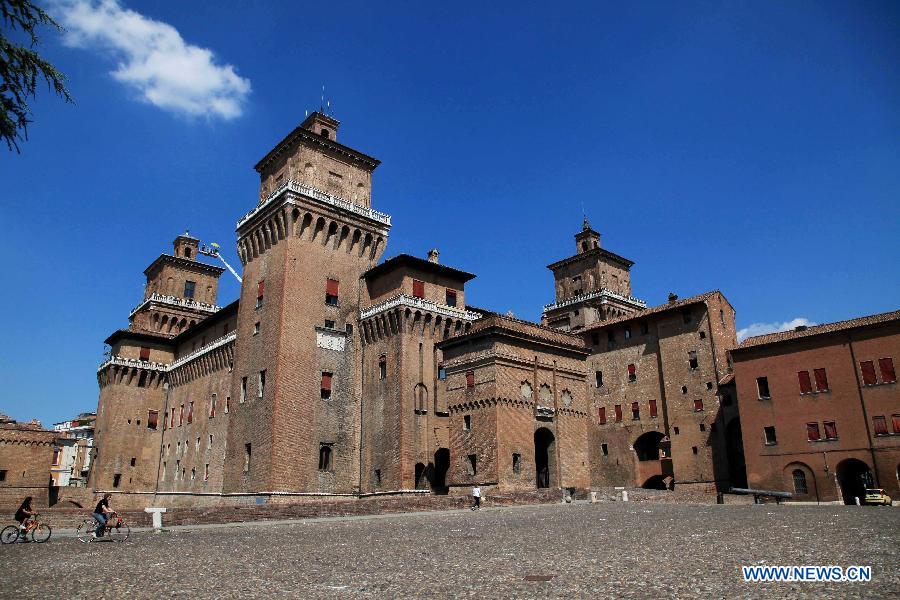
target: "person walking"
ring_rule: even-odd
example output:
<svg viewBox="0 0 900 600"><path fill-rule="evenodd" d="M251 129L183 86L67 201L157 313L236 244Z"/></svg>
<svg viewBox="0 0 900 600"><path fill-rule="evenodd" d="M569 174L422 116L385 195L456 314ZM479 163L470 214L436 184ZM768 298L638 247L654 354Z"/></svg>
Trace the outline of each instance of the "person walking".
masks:
<svg viewBox="0 0 900 600"><path fill-rule="evenodd" d="M472 490L473 503L471 509L472 511L480 509L481 501L481 490L480 486L475 486Z"/></svg>

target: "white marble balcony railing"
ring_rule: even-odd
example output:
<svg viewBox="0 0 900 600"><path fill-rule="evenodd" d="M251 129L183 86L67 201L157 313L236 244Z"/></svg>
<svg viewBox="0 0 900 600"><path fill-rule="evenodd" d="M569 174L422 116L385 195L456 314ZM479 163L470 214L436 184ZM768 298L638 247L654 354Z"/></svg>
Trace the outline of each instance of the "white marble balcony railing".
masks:
<svg viewBox="0 0 900 600"><path fill-rule="evenodd" d="M472 321L482 317L480 313L440 304L427 300L403 294L400 294L387 300L360 311L360 319L363 320L381 312L385 311L401 306L428 311L446 317L463 319Z"/></svg>
<svg viewBox="0 0 900 600"><path fill-rule="evenodd" d="M154 292L152 294L136 306L131 312L129 316L132 316L146 305L152 302L156 302L165 304L193 309L212 313L221 310L219 306L188 299L165 295Z"/></svg>
<svg viewBox="0 0 900 600"><path fill-rule="evenodd" d="M601 288L580 294L559 302L545 305L543 311L546 312L578 303L587 300L599 297L611 298L641 308L646 308L646 302L632 296L626 296L612 291L605 288Z"/></svg>
<svg viewBox="0 0 900 600"><path fill-rule="evenodd" d="M169 369L167 364L128 358L117 356L111 356L98 367L99 372L111 365L121 366L166 372Z"/></svg>
<svg viewBox="0 0 900 600"><path fill-rule="evenodd" d="M313 187L292 180L288 180L282 184L259 205L238 220L236 227L238 228L277 198L287 192L291 192L349 211L387 226L391 226L391 217L376 210L355 204L343 198L328 193Z"/></svg>
<svg viewBox="0 0 900 600"><path fill-rule="evenodd" d="M118 356L112 356L102 363L98 368L98 372L111 365L115 365L129 367L168 372L172 371L189 362L204 355L221 346L228 344L236 339L236 332L231 332L182 357L170 364L153 362L127 358Z"/></svg>
<svg viewBox="0 0 900 600"><path fill-rule="evenodd" d="M172 371L189 362L204 355L221 346L228 344L236 339L236 331L232 331L231 333L227 334L192 352L180 358L168 366L168 371Z"/></svg>

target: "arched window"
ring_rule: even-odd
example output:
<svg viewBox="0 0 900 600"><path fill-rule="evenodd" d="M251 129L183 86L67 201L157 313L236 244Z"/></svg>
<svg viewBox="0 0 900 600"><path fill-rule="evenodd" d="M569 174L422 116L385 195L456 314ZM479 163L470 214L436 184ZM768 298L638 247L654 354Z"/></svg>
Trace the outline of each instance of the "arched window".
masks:
<svg viewBox="0 0 900 600"><path fill-rule="evenodd" d="M808 493L806 475L802 469L796 469L792 472L794 489L795 494L800 495L804 495Z"/></svg>
<svg viewBox="0 0 900 600"><path fill-rule="evenodd" d="M382 354L379 358L379 379L382 380L386 379L387 370L386 363L386 356Z"/></svg>
<svg viewBox="0 0 900 600"><path fill-rule="evenodd" d="M330 138L330 133L328 129L327 128L323 128L322 130L321 128L321 136L326 138Z"/></svg>
<svg viewBox="0 0 900 600"><path fill-rule="evenodd" d="M185 247L184 250L184 257L190 258L191 256L191 248L189 247Z"/></svg>
<svg viewBox="0 0 900 600"><path fill-rule="evenodd" d="M318 469L321 471L332 471L332 450L331 446L323 443L320 447L319 461L319 465Z"/></svg>

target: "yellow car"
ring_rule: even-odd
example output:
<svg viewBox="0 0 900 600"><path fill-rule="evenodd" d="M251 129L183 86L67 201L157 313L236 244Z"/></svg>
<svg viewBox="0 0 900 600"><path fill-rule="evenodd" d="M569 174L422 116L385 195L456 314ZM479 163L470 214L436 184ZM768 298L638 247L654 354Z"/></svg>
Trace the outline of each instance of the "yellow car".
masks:
<svg viewBox="0 0 900 600"><path fill-rule="evenodd" d="M880 505L891 506L891 498L885 494L884 489L866 489L864 503L868 505Z"/></svg>

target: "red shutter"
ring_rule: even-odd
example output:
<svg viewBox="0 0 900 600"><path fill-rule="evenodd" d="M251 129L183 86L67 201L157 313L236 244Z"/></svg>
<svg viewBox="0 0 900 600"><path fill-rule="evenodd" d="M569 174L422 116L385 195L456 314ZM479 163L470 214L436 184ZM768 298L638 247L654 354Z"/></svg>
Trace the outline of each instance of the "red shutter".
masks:
<svg viewBox="0 0 900 600"><path fill-rule="evenodd" d="M606 424L606 411L605 407L599 407L598 412L598 424L602 424L600 425Z"/></svg>
<svg viewBox="0 0 900 600"><path fill-rule="evenodd" d="M658 416L657 407L657 402L654 398L649 401L649 411L650 417L656 417Z"/></svg>
<svg viewBox="0 0 900 600"><path fill-rule="evenodd" d="M332 373L322 373L321 384L321 389L329 391L332 389Z"/></svg>
<svg viewBox="0 0 900 600"><path fill-rule="evenodd" d="M639 403L637 402L633 402L631 406L632 413L633 417L635 417L639 416Z"/></svg>
<svg viewBox="0 0 900 600"><path fill-rule="evenodd" d="M327 279L326 288L326 294L334 296L339 296L339 281L331 279Z"/></svg>
<svg viewBox="0 0 900 600"><path fill-rule="evenodd" d="M184 419L184 405L180 405L179 418L179 426L183 425Z"/></svg>
<svg viewBox="0 0 900 600"><path fill-rule="evenodd" d="M618 422L622 421L622 409L621 405L617 404L616 406L615 404L615 421Z"/></svg>
<svg viewBox="0 0 900 600"><path fill-rule="evenodd" d="M860 365L863 377L864 385L875 385L877 381L873 361L862 361Z"/></svg>
<svg viewBox="0 0 900 600"><path fill-rule="evenodd" d="M875 435L887 435L888 433L885 417L883 416L874 416L873 419L874 431ZM897 428L897 416L893 416L895 431Z"/></svg>
<svg viewBox="0 0 900 600"><path fill-rule="evenodd" d="M257 297L259 299L264 297L265 280L262 280L258 282L258 286Z"/></svg>
<svg viewBox="0 0 900 600"><path fill-rule="evenodd" d="M694 410L700 412L698 411L703 411L703 400L701 399L695 399L694 402Z"/></svg>
<svg viewBox="0 0 900 600"><path fill-rule="evenodd" d="M175 426L175 412L174 407L171 414L171 419L169 427L171 427L170 428Z"/></svg>
<svg viewBox="0 0 900 600"><path fill-rule="evenodd" d="M467 388L472 388L475 386L474 373L473 371L470 371L466 372L466 384Z"/></svg>
<svg viewBox="0 0 900 600"><path fill-rule="evenodd" d="M818 441L820 438L819 428L818 423L808 423L807 426L808 441Z"/></svg>
<svg viewBox="0 0 900 600"><path fill-rule="evenodd" d="M141 347L140 350L140 360L145 361L149 361L150 357L150 348L148 347Z"/></svg>
<svg viewBox="0 0 900 600"><path fill-rule="evenodd" d="M824 427L825 437L827 439L837 439L837 435L836 426L835 422L823 422Z"/></svg>
<svg viewBox="0 0 900 600"><path fill-rule="evenodd" d="M798 371L798 377L800 386L800 390L801 394L806 394L811 393L812 390L810 377L808 371Z"/></svg>
<svg viewBox="0 0 900 600"><path fill-rule="evenodd" d="M893 363L891 358L883 358L879 360L879 365L882 376L883 383L896 382L896 376Z"/></svg>
<svg viewBox="0 0 900 600"><path fill-rule="evenodd" d="M828 390L828 384L826 370L823 368L813 370L816 384L816 389L820 392Z"/></svg>
<svg viewBox="0 0 900 600"><path fill-rule="evenodd" d="M193 407L194 403L192 401L189 405L189 409L188 414L187 421L189 424L192 423L193 417Z"/></svg>
<svg viewBox="0 0 900 600"><path fill-rule="evenodd" d="M900 415L894 414L892 417L892 421L893 433L900 434Z"/></svg>
<svg viewBox="0 0 900 600"><path fill-rule="evenodd" d="M149 429L157 429L158 425L158 411L151 410L148 413L147 425Z"/></svg>
<svg viewBox="0 0 900 600"><path fill-rule="evenodd" d="M413 280L413 296L419 298L424 298L424 282L417 280Z"/></svg>

